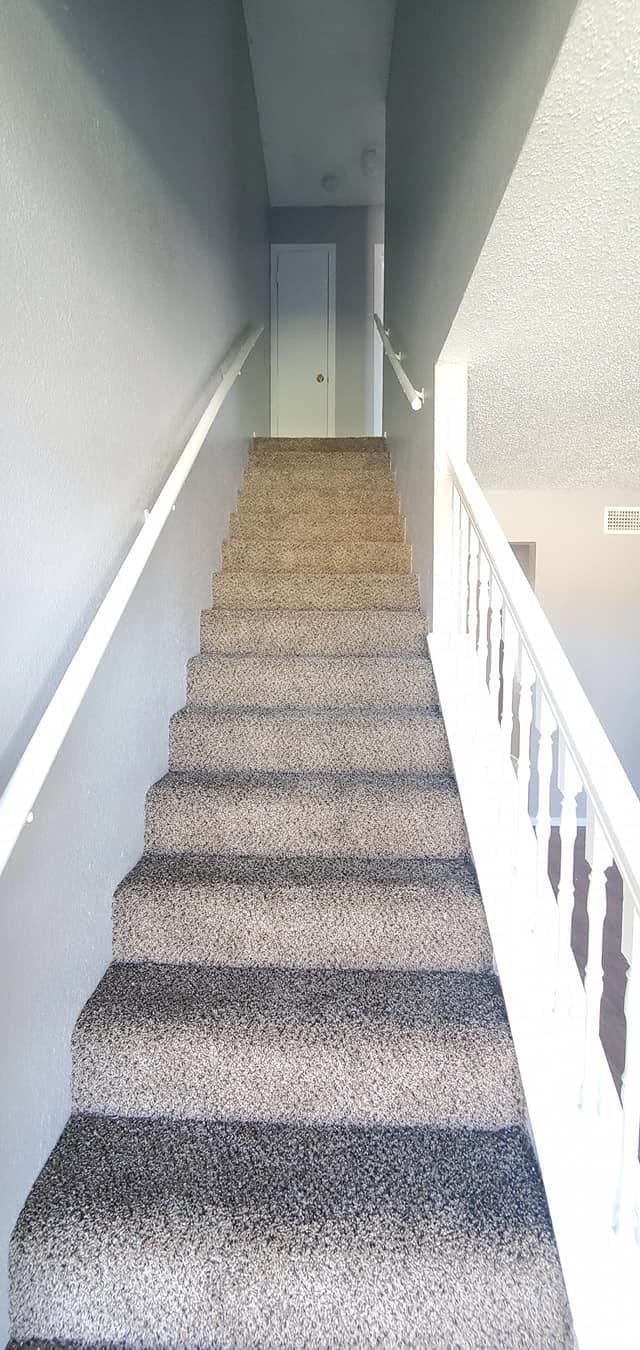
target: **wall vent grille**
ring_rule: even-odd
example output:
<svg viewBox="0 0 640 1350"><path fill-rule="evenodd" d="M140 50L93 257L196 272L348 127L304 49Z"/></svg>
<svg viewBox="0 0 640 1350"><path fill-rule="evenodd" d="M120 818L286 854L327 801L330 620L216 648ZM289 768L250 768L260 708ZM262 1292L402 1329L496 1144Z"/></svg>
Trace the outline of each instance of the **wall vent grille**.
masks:
<svg viewBox="0 0 640 1350"><path fill-rule="evenodd" d="M614 534L640 534L640 507L610 507L605 509L604 529L605 533Z"/></svg>

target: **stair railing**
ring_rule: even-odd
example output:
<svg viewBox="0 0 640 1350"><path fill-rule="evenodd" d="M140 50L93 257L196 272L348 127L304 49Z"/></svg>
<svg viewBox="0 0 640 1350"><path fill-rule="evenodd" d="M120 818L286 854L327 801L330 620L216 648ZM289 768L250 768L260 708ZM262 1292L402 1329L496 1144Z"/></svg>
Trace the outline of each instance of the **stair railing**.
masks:
<svg viewBox="0 0 640 1350"><path fill-rule="evenodd" d="M640 1173L638 1155L640 1123L640 802L467 462L442 452L436 464L434 630L429 640L453 759L525 1091L530 1127L543 1174L580 1349L637 1346L640 1332ZM600 1032L605 965L613 960L626 978L624 1009L618 1008L619 1044L607 1057Z"/></svg>
<svg viewBox="0 0 640 1350"><path fill-rule="evenodd" d="M53 695L0 798L0 876L4 870L24 826L32 821L34 805L105 652L181 491L195 463L221 407L264 329L262 325L241 336L231 347L213 378L218 380L215 390L168 478L150 510L145 512L144 522Z"/></svg>
<svg viewBox="0 0 640 1350"><path fill-rule="evenodd" d="M421 411L425 400L425 389L418 390L413 386L406 373L402 364L402 352L396 352L391 341L389 330L385 328L378 314L374 312L374 322L381 339L385 353L392 367L400 385L413 411Z"/></svg>

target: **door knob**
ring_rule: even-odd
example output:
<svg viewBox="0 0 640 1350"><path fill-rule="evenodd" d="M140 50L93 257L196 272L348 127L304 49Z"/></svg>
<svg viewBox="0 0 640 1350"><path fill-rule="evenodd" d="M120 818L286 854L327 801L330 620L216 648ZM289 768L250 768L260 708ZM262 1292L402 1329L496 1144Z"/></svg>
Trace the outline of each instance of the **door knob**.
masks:
<svg viewBox="0 0 640 1350"><path fill-rule="evenodd" d="M316 377L316 381L320 384L324 382L324 376L322 373L318 373Z"/></svg>

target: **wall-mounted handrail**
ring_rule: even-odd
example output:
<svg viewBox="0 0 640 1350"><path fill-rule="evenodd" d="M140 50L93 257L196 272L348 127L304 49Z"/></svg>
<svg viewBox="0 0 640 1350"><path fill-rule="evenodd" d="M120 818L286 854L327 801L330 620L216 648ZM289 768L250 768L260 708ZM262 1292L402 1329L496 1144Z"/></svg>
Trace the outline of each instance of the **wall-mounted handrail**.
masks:
<svg viewBox="0 0 640 1350"><path fill-rule="evenodd" d="M383 344L384 351L392 367L400 385L413 411L421 411L425 400L425 393L424 388L419 391L411 383L402 365L400 353L396 353L391 342L389 332L384 326L378 314L374 312L374 322L378 331Z"/></svg>
<svg viewBox="0 0 640 1350"><path fill-rule="evenodd" d="M627 894L632 895L636 908L640 909L640 801L539 602L525 578L488 502L467 463L462 461L450 464L451 475L508 607L517 620L519 633L589 798L592 802L627 888Z"/></svg>
<svg viewBox="0 0 640 1350"><path fill-rule="evenodd" d="M250 353L264 330L263 325L242 336L232 347L218 369L219 381L214 393L144 522L38 724L0 799L0 875L4 870L24 826L31 817L34 805L96 671L180 492L203 446L211 427Z"/></svg>

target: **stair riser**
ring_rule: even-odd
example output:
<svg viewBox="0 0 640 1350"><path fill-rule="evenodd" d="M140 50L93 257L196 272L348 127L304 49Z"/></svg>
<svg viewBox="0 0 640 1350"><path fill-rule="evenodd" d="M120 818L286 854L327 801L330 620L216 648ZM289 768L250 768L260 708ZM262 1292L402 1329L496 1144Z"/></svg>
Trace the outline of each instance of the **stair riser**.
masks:
<svg viewBox="0 0 640 1350"><path fill-rule="evenodd" d="M317 787L284 779L271 781L267 775L262 781L237 781L227 787L223 778L214 788L180 779L176 785L164 781L150 790L147 799L145 849L155 853L234 853L264 856L269 854L322 856L379 857L386 856L448 858L468 857L468 844L460 805L454 787L430 786L411 787L401 780L390 787L384 781L331 779Z"/></svg>
<svg viewBox="0 0 640 1350"><path fill-rule="evenodd" d="M217 609L204 610L201 617L201 651L233 654L294 655L361 656L374 655L427 654L426 624L419 614L377 611L326 612L290 611L284 615L265 611L246 612Z"/></svg>
<svg viewBox="0 0 640 1350"><path fill-rule="evenodd" d="M250 449L248 463L250 469L259 469L271 472L314 472L318 473L333 472L338 476L344 472L355 473L367 472L375 474L392 474L389 456L379 451L354 450L338 451L310 451L302 450L295 452Z"/></svg>
<svg viewBox="0 0 640 1350"><path fill-rule="evenodd" d="M355 515L351 513L333 514L329 519L324 512L320 515L307 515L273 512L261 514L244 509L240 514L234 513L230 519L229 539L233 541L241 539L285 539L308 543L312 541L327 542L351 542L355 540L403 543L405 531L403 522L396 512L376 515Z"/></svg>
<svg viewBox="0 0 640 1350"><path fill-rule="evenodd" d="M111 966L79 1018L72 1039L74 1109L114 1115L151 1115L222 1120L284 1120L299 1123L407 1124L437 1127L492 1127L523 1122L521 1090L504 1004L495 977L436 972L326 971L181 967L155 965Z"/></svg>
<svg viewBox="0 0 640 1350"><path fill-rule="evenodd" d="M367 542L301 543L293 543L274 539L266 541L231 541L224 544L222 556L223 571L232 573L335 574L411 574L411 547L402 543Z"/></svg>
<svg viewBox="0 0 640 1350"><path fill-rule="evenodd" d="M431 663L425 658L356 659L340 658L326 660L322 658L217 658L213 656L200 656L189 662L187 674L187 698L189 703L214 707L281 708L413 707L438 708L437 693Z"/></svg>
<svg viewBox="0 0 640 1350"><path fill-rule="evenodd" d="M254 437L251 442L251 450L261 452L292 453L319 453L338 454L348 452L375 452L387 455L386 441L381 437L338 437L334 438L302 437L295 438L283 437Z"/></svg>
<svg viewBox="0 0 640 1350"><path fill-rule="evenodd" d="M291 494L302 494L308 492L357 494L362 491L368 493L382 491L385 495L395 493L395 483L389 468L381 463L377 469L342 467L338 472L328 467L310 468L294 465L286 469L250 463L242 483L242 492L264 492L285 499Z"/></svg>
<svg viewBox="0 0 640 1350"><path fill-rule="evenodd" d="M213 577L212 596L212 607L273 610L292 609L326 610L347 609L395 609L417 612L419 608L419 589L416 577L378 576L298 576L291 578L277 575L241 574L224 573Z"/></svg>
<svg viewBox="0 0 640 1350"><path fill-rule="evenodd" d="M438 894L416 887L363 886L344 885L328 887L168 886L154 889L132 887L121 890L115 897L113 914L114 960L125 962L151 962L242 967L262 966L291 968L490 971L493 956L479 895Z"/></svg>
<svg viewBox="0 0 640 1350"><path fill-rule="evenodd" d="M320 719L307 713L281 716L245 714L237 717L204 718L194 710L191 715L174 717L170 726L169 761L171 769L181 771L358 771L449 772L452 768L447 738L441 718L416 717L409 720L387 716L367 719L354 713L352 721L332 715Z"/></svg>
<svg viewBox="0 0 640 1350"><path fill-rule="evenodd" d="M19 1338L43 1337L104 1347L263 1347L320 1350L331 1347L439 1350L456 1346L471 1350L569 1350L575 1344L542 1186L524 1130L458 1132L249 1125L155 1122L87 1117L70 1122L12 1243L12 1329Z"/></svg>
<svg viewBox="0 0 640 1350"><path fill-rule="evenodd" d="M263 512L277 509L299 514L330 514L334 512L360 514L399 513L398 499L393 485L359 483L343 487L334 483L325 487L284 486L267 482L261 483L251 481L240 489L237 496L237 509L241 511Z"/></svg>

